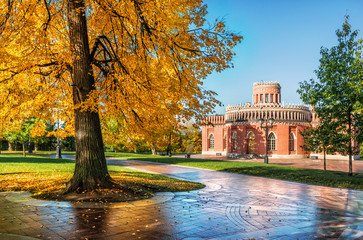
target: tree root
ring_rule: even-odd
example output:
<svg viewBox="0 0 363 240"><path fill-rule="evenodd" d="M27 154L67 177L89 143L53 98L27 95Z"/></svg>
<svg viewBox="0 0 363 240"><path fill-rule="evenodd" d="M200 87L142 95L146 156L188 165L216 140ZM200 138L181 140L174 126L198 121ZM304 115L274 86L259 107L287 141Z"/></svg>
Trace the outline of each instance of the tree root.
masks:
<svg viewBox="0 0 363 240"><path fill-rule="evenodd" d="M88 192L92 192L104 189L120 189L123 187L117 183L109 176L107 176L103 178L99 178L91 177L81 178L73 176L73 178L67 183L66 184L66 188L64 194L65 194L73 192L78 193Z"/></svg>

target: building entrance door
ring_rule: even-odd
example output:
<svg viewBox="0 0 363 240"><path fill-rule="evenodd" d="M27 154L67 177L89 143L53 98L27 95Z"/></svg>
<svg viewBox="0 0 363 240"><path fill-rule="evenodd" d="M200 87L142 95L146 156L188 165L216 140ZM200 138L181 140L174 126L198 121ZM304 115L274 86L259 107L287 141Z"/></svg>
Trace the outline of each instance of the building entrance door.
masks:
<svg viewBox="0 0 363 240"><path fill-rule="evenodd" d="M254 154L255 152L255 135L252 133L251 132L248 136L248 146L247 153L250 154Z"/></svg>

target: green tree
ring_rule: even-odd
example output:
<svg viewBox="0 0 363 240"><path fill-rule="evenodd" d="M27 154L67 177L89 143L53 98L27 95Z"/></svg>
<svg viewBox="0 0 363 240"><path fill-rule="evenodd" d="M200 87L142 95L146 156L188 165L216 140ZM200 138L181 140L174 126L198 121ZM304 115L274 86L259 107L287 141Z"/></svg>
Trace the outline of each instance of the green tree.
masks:
<svg viewBox="0 0 363 240"><path fill-rule="evenodd" d="M362 119L358 113L362 107L363 99L363 72L362 49L362 39L357 40L358 30L352 31L348 16L347 15L341 29L337 29L336 33L338 40L338 45L331 48L321 48L321 56L319 69L315 71L318 81L312 80L301 82L298 92L305 103L314 105L318 118L324 118L324 124L336 122L336 132L339 137L339 141L334 141L335 146L339 153L349 156L349 175L352 175L352 155L359 150L354 146L353 142L361 142L362 136L362 132L357 130L361 129L362 125ZM335 133L330 132L330 135Z"/></svg>
<svg viewBox="0 0 363 240"><path fill-rule="evenodd" d="M326 170L326 153L333 153L337 151L335 142L339 142L339 136L335 133L337 128L336 121L332 122L326 122L320 118L319 123L315 126L310 126L309 128L305 128L304 131L300 132L301 136L303 137L304 143L301 147L305 150L311 152L323 152L324 158L324 170Z"/></svg>
<svg viewBox="0 0 363 240"><path fill-rule="evenodd" d="M20 142L22 145L23 157L26 157L26 144L29 143L31 135L30 136L30 132L34 125L36 120L33 118L32 118L24 121L20 128L16 130L5 132L5 138L11 143Z"/></svg>

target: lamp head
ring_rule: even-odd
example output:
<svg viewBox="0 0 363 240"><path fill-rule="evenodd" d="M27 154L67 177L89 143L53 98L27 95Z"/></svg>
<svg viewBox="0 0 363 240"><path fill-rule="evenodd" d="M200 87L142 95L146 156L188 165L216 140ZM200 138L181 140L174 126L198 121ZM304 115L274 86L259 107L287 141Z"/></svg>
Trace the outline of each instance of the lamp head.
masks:
<svg viewBox="0 0 363 240"><path fill-rule="evenodd" d="M270 118L269 121L270 125L272 126L275 120L272 118Z"/></svg>
<svg viewBox="0 0 363 240"><path fill-rule="evenodd" d="M260 118L262 119L259 119L259 123L261 126L262 127L263 122L264 124L264 119Z"/></svg>

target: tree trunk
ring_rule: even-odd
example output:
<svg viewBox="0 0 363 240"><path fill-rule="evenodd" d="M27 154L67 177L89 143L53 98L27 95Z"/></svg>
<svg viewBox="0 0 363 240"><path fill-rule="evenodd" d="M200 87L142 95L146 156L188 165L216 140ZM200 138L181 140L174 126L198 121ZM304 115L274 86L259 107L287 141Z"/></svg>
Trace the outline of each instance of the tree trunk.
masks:
<svg viewBox="0 0 363 240"><path fill-rule="evenodd" d="M170 157L171 153L171 144L172 136L172 132L170 132L168 140L167 152L167 156L168 154Z"/></svg>
<svg viewBox="0 0 363 240"><path fill-rule="evenodd" d="M25 142L22 143L23 157L26 157Z"/></svg>
<svg viewBox="0 0 363 240"><path fill-rule="evenodd" d="M38 143L34 142L34 151L37 152L38 150Z"/></svg>
<svg viewBox="0 0 363 240"><path fill-rule="evenodd" d="M326 151L324 148L324 169L326 172Z"/></svg>
<svg viewBox="0 0 363 240"><path fill-rule="evenodd" d="M351 128L352 126L351 111L349 111L348 120L348 134L350 139L349 140L349 150L348 148L349 154L349 174L347 175L352 176L352 132Z"/></svg>
<svg viewBox="0 0 363 240"><path fill-rule="evenodd" d="M67 192L88 190L89 191L101 188L109 188L115 185L108 172L104 151L99 115L97 111L85 110L81 111L77 107L74 111L75 119L76 164L74 174L71 180L67 184ZM69 0L67 4L67 10L70 39L70 43L73 61L72 71L73 89L73 98L75 107L87 100L88 95L94 88L94 82L93 71L91 66L90 51L88 41L88 35L85 10L85 5L83 0Z"/></svg>
<svg viewBox="0 0 363 240"><path fill-rule="evenodd" d="M14 147L13 149L13 145L9 140L8 145L8 151L13 151Z"/></svg>

